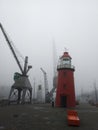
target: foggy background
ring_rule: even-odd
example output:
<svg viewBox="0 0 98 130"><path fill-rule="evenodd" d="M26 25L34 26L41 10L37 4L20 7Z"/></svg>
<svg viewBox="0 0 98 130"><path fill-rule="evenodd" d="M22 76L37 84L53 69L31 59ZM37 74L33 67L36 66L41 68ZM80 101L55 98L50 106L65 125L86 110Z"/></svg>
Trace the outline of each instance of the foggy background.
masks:
<svg viewBox="0 0 98 130"><path fill-rule="evenodd" d="M98 90L98 57L97 59L98 53L98 0L8 0L0 0L0 21L13 42L15 46L24 57L27 56L29 57L29 64L33 66L29 73L32 86L33 88L34 82L34 78L36 86L40 84L44 85L43 73L41 72L40 67L42 67L47 73L48 78L49 90L53 87L52 81L53 77L53 41L55 44L55 50L57 57L57 61L59 58L67 47L68 51L72 58L72 63L75 67L75 71L74 75L75 81L75 88L76 94L80 94L82 90L82 92L89 92L93 90L93 86L96 81L96 87ZM0 29L0 87L0 94L2 94L1 91L9 91L14 81L13 80L14 73L20 71L12 54L2 33ZM18 55L19 59L21 57ZM21 60L22 64L24 62Z"/></svg>

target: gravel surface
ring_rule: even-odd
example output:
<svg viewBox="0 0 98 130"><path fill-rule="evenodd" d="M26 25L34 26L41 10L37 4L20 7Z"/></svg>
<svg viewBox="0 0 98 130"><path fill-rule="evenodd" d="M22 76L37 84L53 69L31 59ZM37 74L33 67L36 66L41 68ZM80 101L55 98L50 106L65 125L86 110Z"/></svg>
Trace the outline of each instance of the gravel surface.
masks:
<svg viewBox="0 0 98 130"><path fill-rule="evenodd" d="M92 106L91 106L88 104L81 104L77 106L76 106L75 110L77 110L80 120L80 127L70 126L67 125L67 115L66 113L67 109L65 108L55 108L57 107L52 108L51 105L52 104L36 104L28 105L30 104L27 104L23 105L19 105L1 106L0 109L0 130L78 130L98 130L98 107Z"/></svg>

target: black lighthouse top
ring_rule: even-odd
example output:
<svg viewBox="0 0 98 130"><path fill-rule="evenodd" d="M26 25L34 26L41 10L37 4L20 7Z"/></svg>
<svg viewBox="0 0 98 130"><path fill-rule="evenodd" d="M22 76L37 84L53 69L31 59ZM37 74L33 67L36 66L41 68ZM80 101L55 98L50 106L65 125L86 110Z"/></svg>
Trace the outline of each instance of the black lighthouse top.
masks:
<svg viewBox="0 0 98 130"><path fill-rule="evenodd" d="M74 70L75 69L73 65L71 65L71 59L72 59L68 52L64 52L62 56L59 58L59 62L57 68L58 69L70 69Z"/></svg>

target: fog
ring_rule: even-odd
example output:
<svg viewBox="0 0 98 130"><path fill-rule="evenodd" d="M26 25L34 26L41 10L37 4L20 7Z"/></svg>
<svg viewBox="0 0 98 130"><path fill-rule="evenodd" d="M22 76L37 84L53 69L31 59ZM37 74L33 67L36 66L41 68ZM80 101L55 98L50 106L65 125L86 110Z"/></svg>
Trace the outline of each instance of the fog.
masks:
<svg viewBox="0 0 98 130"><path fill-rule="evenodd" d="M7 33L13 42L15 46L24 57L27 56L29 57L29 64L33 66L32 70L30 70L29 74L32 87L34 83L34 78L36 82L36 86L39 84L44 84L43 77L40 67L42 67L47 73L48 78L49 90L52 88L53 68L53 42L55 42L57 59L61 56L66 47L72 58L72 63L75 67L74 77L75 79L75 89L77 94L82 92L80 90L87 91L91 91L93 88L93 83L96 82L96 87L98 90L98 79L97 81L98 73L98 43L98 1L96 0L48 0L8 0L0 0L0 21L5 29ZM0 29L0 86L5 86L9 89L13 83L13 78L14 72L20 71L12 54L2 33ZM18 54L18 58L20 57Z"/></svg>

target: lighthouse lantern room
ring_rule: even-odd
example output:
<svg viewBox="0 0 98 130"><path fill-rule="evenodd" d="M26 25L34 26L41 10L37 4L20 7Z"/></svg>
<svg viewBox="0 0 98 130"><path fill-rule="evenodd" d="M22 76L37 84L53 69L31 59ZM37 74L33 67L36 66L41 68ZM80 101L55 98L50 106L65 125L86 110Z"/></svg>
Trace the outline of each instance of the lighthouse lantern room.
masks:
<svg viewBox="0 0 98 130"><path fill-rule="evenodd" d="M64 54L60 57L59 62L57 66L58 74L57 88L56 97L56 106L59 107L75 107L75 94L74 79L74 71L75 69L73 65L71 65L71 59L72 59L69 54L68 52L64 52Z"/></svg>

